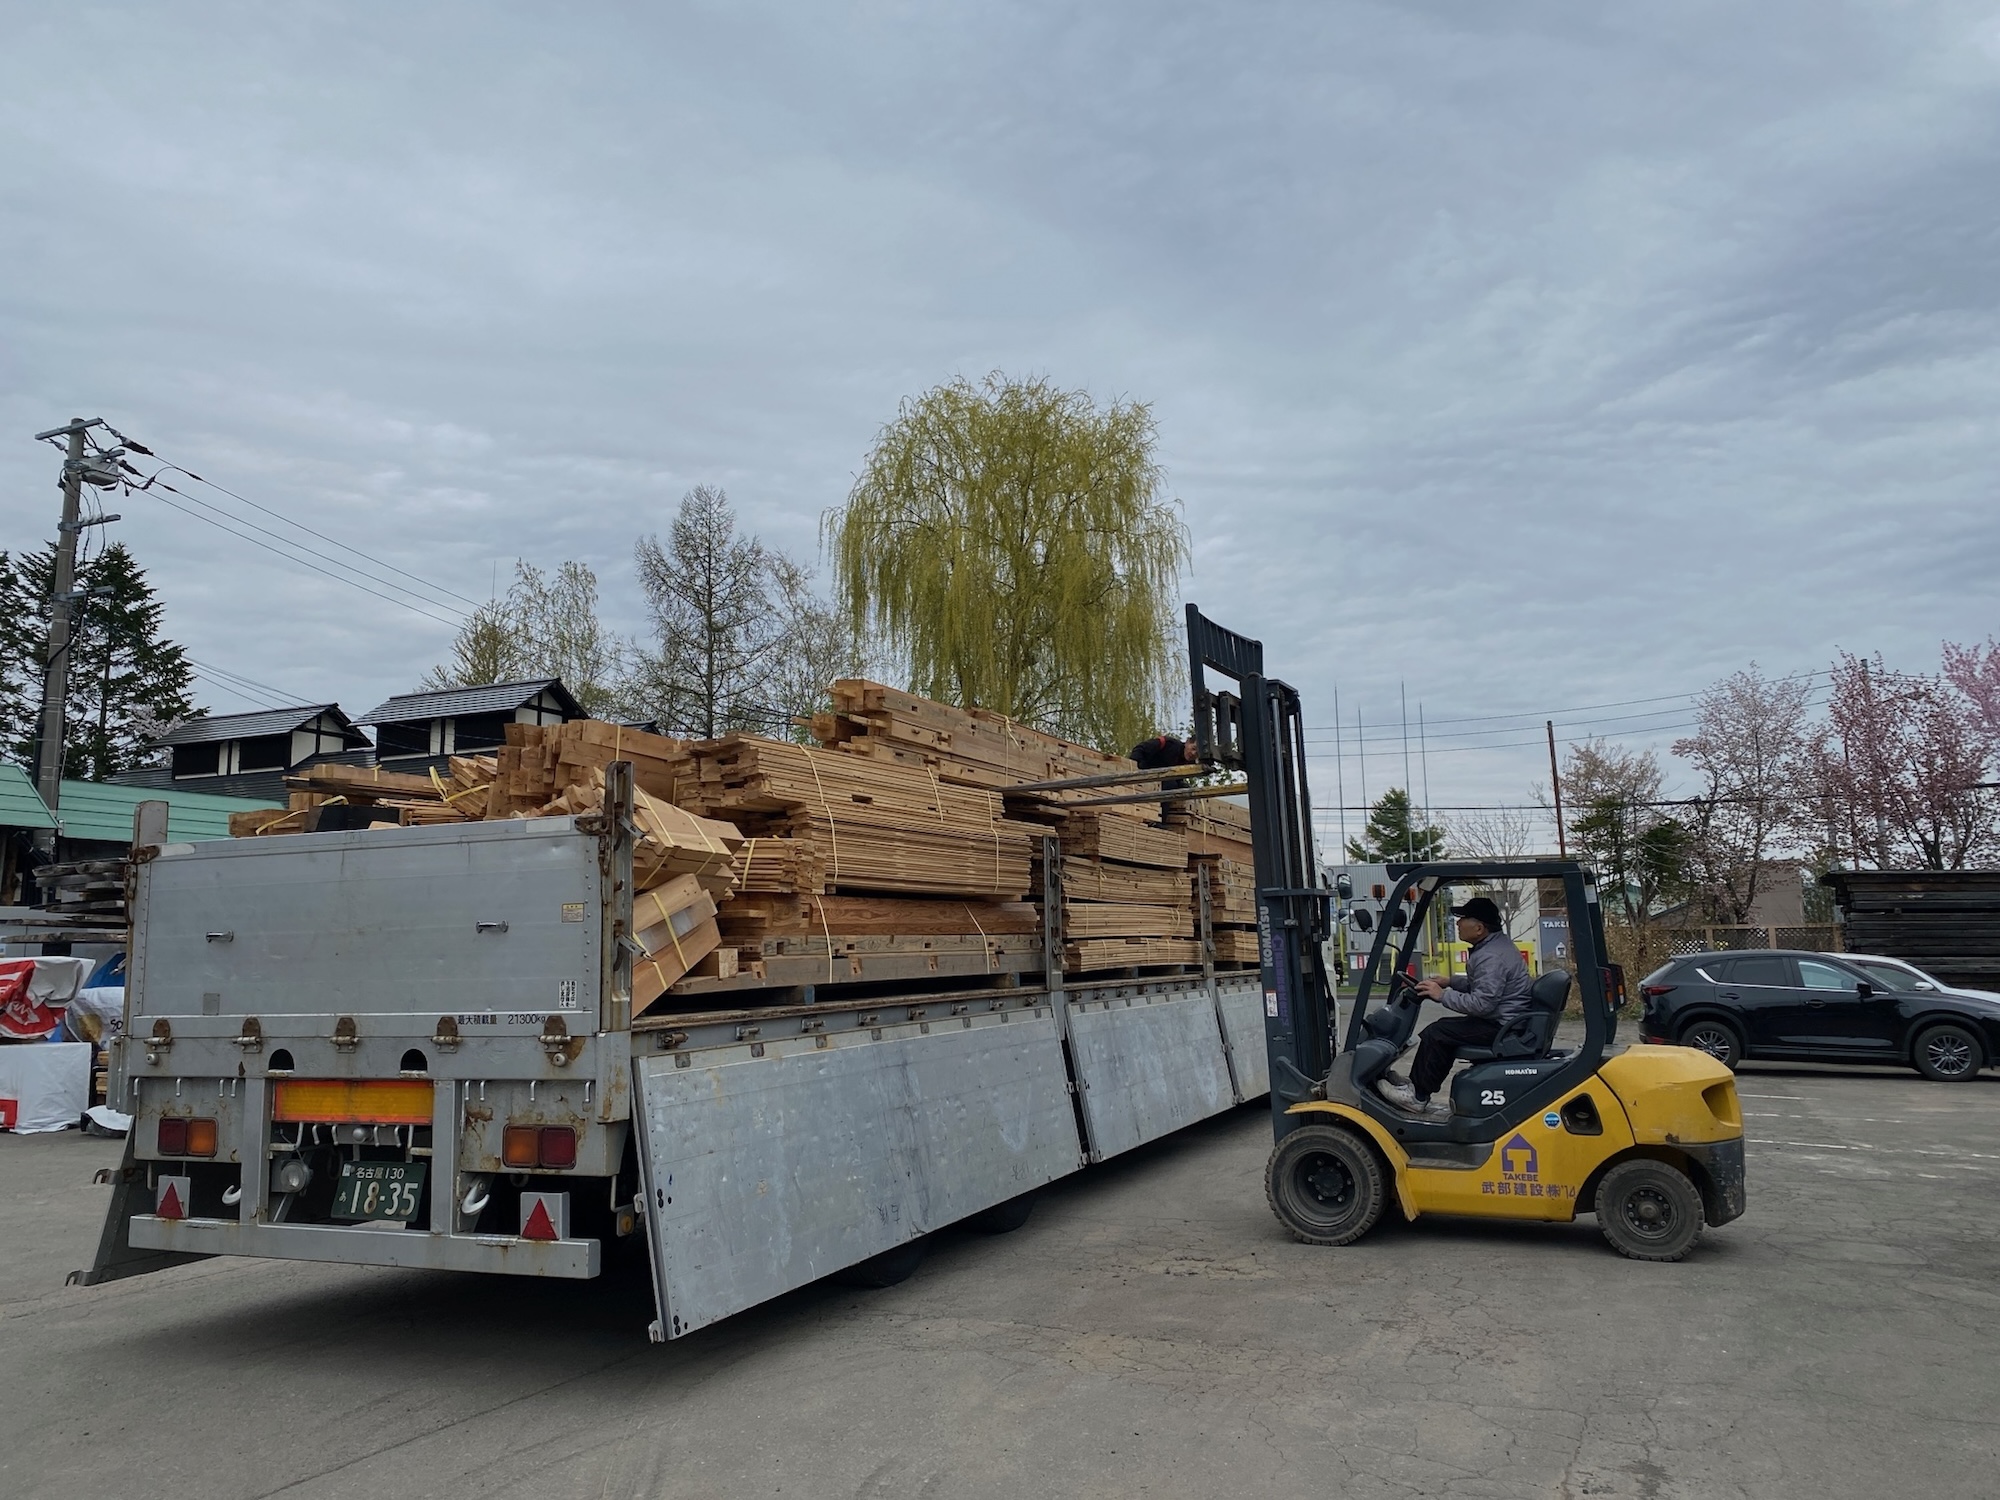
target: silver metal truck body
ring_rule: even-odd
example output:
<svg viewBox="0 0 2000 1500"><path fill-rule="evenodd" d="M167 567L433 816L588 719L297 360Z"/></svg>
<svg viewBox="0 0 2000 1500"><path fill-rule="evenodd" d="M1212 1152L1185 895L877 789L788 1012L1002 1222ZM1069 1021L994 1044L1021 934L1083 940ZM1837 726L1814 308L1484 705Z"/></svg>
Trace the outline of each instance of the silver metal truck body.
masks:
<svg viewBox="0 0 2000 1500"><path fill-rule="evenodd" d="M499 821L156 846L137 855L126 1035L113 1064L114 1101L135 1118L91 1282L152 1270L189 1256L229 1254L564 1277L598 1275L606 1238L645 1235L659 1304L653 1336L668 1339L911 1241L1266 1091L1261 988L1255 973L1028 988L998 975L995 988L873 998L814 996L784 1007L629 1020L630 830L616 816ZM330 1177L361 1161L424 1168L424 1205L404 1222L343 1222L329 1212ZM571 1133L574 1165L509 1171L501 1138L508 1127ZM545 1192L562 1205L555 1237L526 1235L529 1205ZM214 1153L200 1158L163 1149L162 1121L177 1142L213 1124Z"/></svg>

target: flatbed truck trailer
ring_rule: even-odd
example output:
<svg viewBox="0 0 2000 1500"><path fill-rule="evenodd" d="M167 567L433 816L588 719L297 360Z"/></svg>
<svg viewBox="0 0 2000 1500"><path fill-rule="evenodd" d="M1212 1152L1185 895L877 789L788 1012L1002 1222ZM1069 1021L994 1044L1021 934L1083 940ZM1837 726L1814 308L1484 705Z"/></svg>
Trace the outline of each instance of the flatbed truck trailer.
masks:
<svg viewBox="0 0 2000 1500"><path fill-rule="evenodd" d="M895 1262L935 1230L964 1221L1015 1222L1041 1186L1267 1093L1266 993L1257 970L1078 982L1062 976L1060 933L1045 933L1043 973L950 976L963 957L827 955L827 983L718 994L713 1010L631 1017L632 847L628 766L613 765L607 813L179 844L148 835L142 807L130 878L131 941L124 1036L113 1047L112 1103L132 1120L96 1258L74 1278L88 1285L210 1256L245 1256L558 1278L597 1277L612 1246L644 1247L655 1291L654 1340L671 1340L834 1272ZM1051 842L1044 910L1060 913L1059 862Z"/></svg>

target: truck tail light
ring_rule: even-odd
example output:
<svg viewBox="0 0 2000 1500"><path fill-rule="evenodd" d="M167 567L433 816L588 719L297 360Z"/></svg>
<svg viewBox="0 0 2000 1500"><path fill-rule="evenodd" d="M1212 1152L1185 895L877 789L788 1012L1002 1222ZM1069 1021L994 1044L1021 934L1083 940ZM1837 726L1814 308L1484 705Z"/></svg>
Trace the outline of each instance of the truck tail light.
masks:
<svg viewBox="0 0 2000 1500"><path fill-rule="evenodd" d="M158 1123L156 1141L159 1154L165 1156L213 1157L217 1154L218 1138L217 1121L211 1118L162 1117Z"/></svg>
<svg viewBox="0 0 2000 1500"><path fill-rule="evenodd" d="M571 1127L543 1127L539 1133L539 1164L545 1168L570 1169L577 1164L577 1132Z"/></svg>
<svg viewBox="0 0 2000 1500"><path fill-rule="evenodd" d="M534 1126L507 1126L503 1132L502 1159L504 1166L515 1169L530 1169L538 1165L540 1153L539 1144L540 1132Z"/></svg>
<svg viewBox="0 0 2000 1500"><path fill-rule="evenodd" d="M187 1154L187 1119L177 1118L160 1118L157 1129L157 1149L162 1156L181 1156Z"/></svg>
<svg viewBox="0 0 2000 1500"><path fill-rule="evenodd" d="M186 1154L196 1157L214 1157L217 1152L218 1134L217 1123L214 1119L194 1118L186 1121Z"/></svg>

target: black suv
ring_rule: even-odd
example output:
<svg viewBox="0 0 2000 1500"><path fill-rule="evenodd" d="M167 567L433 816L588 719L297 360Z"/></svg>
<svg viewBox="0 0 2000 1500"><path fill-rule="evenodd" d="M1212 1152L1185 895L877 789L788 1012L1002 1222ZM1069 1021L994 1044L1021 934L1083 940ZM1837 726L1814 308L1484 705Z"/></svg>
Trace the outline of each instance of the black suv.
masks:
<svg viewBox="0 0 2000 1500"><path fill-rule="evenodd" d="M1936 1081L1964 1081L2000 1058L2000 994L1949 988L1901 960L1864 955L1759 950L1694 954L1673 960L1643 980L1641 1033L1646 1041L1696 1046L1733 1069L1743 1059L1800 1060L1908 1065Z"/></svg>

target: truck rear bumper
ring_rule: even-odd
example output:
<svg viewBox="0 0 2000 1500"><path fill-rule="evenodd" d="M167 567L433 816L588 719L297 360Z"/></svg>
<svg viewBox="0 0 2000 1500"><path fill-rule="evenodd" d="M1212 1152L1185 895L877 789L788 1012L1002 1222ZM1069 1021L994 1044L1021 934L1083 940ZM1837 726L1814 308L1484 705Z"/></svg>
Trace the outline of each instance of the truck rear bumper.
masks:
<svg viewBox="0 0 2000 1500"><path fill-rule="evenodd" d="M219 1219L168 1219L153 1215L134 1215L129 1222L129 1242L135 1248L205 1255L228 1255L587 1280L600 1275L602 1248L599 1239L542 1241L503 1236L278 1224L251 1224Z"/></svg>

